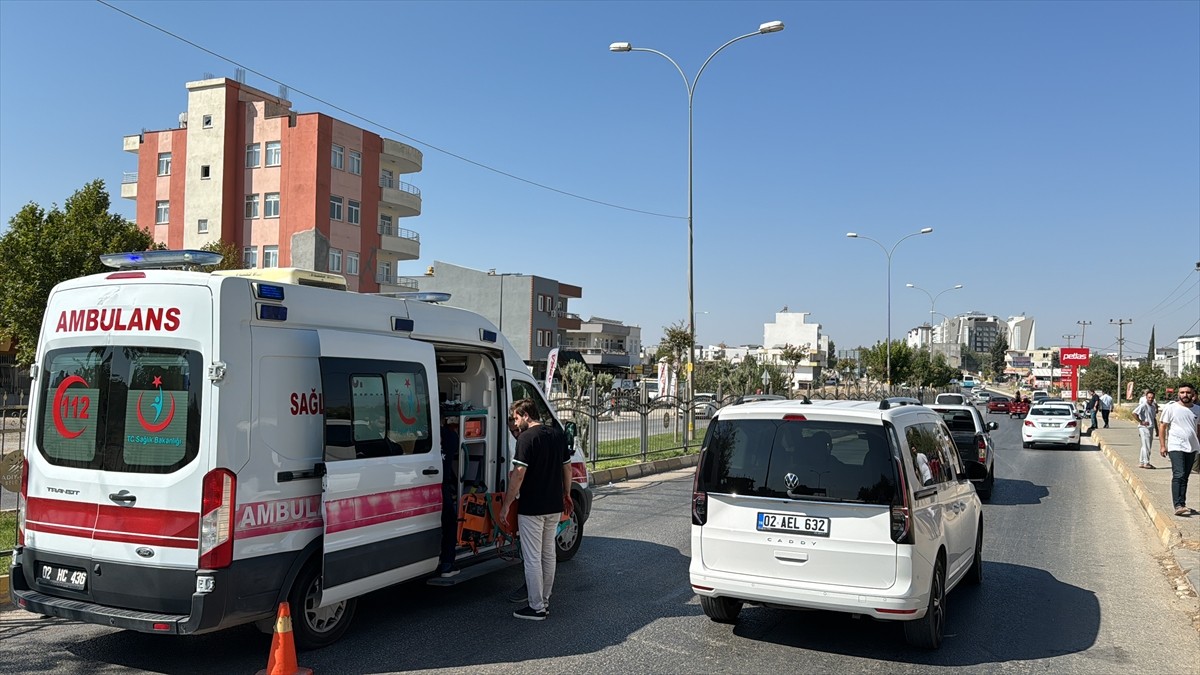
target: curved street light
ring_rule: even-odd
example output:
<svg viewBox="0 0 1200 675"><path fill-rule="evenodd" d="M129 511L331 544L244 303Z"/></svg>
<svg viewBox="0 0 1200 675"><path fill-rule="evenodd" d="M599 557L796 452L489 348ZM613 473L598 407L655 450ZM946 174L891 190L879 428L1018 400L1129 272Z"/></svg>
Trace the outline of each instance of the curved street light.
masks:
<svg viewBox="0 0 1200 675"><path fill-rule="evenodd" d="M688 307L689 335L691 344L687 354L687 397L689 401L693 398L694 388L693 380L695 337L694 287L693 276L693 101L696 84L709 63L720 52L731 44L750 37L782 31L785 27L783 21L770 21L760 25L758 30L733 38L716 49L703 63L690 83L682 68L668 55L655 49L634 47L628 42L613 42L609 48L611 52L648 52L662 57L672 64L682 77L688 95L688 141L687 256ZM692 437L694 430L694 410L689 406L687 415L688 419L685 443Z"/></svg>
<svg viewBox="0 0 1200 675"><path fill-rule="evenodd" d="M896 241L890 250L877 240L870 237L853 232L848 232L845 237L863 239L877 244L884 252L887 259L887 342L886 348L887 358L886 372L887 386L891 387L891 270L892 256L897 246L906 239L917 236L932 233L933 227L926 227L917 232L909 234Z"/></svg>
<svg viewBox="0 0 1200 675"><path fill-rule="evenodd" d="M923 288L911 283L907 283L906 287L921 291L929 297L931 303L930 318L931 333L930 334L930 351L932 354L932 329L933 319L935 312L936 301L944 293L954 290L962 289L964 286L961 284L956 284L955 286L942 290L935 295Z"/></svg>

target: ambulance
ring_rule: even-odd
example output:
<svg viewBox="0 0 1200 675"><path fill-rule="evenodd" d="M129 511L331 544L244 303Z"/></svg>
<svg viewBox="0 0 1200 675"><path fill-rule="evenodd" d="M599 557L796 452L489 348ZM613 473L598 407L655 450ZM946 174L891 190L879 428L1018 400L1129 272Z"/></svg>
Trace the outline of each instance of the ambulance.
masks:
<svg viewBox="0 0 1200 675"><path fill-rule="evenodd" d="M573 511L558 528L558 559L570 559L579 548L592 501L585 460L574 444L575 423L561 424L517 352L486 318L445 304L448 294L370 295L347 291L337 275L300 271L208 273L170 267L216 264L220 255L197 251L150 251L103 256L114 271L62 282L49 295L34 366L11 583L13 603L29 612L151 633L197 634L255 621L268 632L280 602L290 602L295 640L302 649L326 646L345 634L362 594L416 578L455 584L497 567L516 544L496 519L516 445L507 423L510 402L531 398L544 422L564 429L570 439ZM436 575L443 524L443 428L457 432L452 490L458 498L456 564L462 574L447 581Z"/></svg>

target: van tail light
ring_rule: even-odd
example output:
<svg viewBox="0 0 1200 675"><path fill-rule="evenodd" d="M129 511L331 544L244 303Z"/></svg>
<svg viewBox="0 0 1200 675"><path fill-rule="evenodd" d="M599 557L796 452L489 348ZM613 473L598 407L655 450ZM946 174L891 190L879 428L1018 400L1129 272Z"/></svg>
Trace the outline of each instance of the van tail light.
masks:
<svg viewBox="0 0 1200 675"><path fill-rule="evenodd" d="M693 483L693 490L691 514L692 514L692 524L702 526L706 524L707 518L707 492L700 490L700 477L704 467L705 453L701 451Z"/></svg>
<svg viewBox="0 0 1200 675"><path fill-rule="evenodd" d="M22 461L22 468L20 488L18 497L17 528L16 545L19 547L25 545L25 532L29 469L29 461Z"/></svg>
<svg viewBox="0 0 1200 675"><path fill-rule="evenodd" d="M1026 419L1023 424L1025 426L1030 427L1034 427L1035 425L1031 420L1027 419Z"/></svg>
<svg viewBox="0 0 1200 675"><path fill-rule="evenodd" d="M891 537L894 542L902 544L912 544L912 538L911 507L904 467L899 459L895 460L896 472L899 482L899 504L894 504L891 509Z"/></svg>
<svg viewBox="0 0 1200 675"><path fill-rule="evenodd" d="M977 439L978 461L982 463L986 462L987 452L987 448L986 441L982 435L978 435Z"/></svg>
<svg viewBox="0 0 1200 675"><path fill-rule="evenodd" d="M233 516L235 508L236 478L233 473L225 469L216 469L206 474L203 481L199 548L200 552L199 567L207 569L218 569L227 567L231 564L233 555Z"/></svg>

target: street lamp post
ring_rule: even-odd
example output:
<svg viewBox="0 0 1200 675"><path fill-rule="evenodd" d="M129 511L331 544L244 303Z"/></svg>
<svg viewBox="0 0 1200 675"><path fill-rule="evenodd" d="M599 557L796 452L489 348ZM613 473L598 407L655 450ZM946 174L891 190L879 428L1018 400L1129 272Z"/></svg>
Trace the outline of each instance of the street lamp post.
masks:
<svg viewBox="0 0 1200 675"><path fill-rule="evenodd" d="M880 242L870 237L853 232L846 233L846 237L864 239L877 244L885 253L887 260L887 339L886 352L887 356L886 373L887 384L890 390L891 382L891 271L892 256L897 246L906 239L916 236L932 233L933 227L926 227L917 232L909 234L896 241L890 250Z"/></svg>
<svg viewBox="0 0 1200 675"><path fill-rule="evenodd" d="M921 291L929 297L931 303L930 318L930 352L932 355L932 342L933 344L932 330L933 318L935 314L935 308L937 299L944 293L954 290L962 289L963 285L959 284L941 291L933 296L928 290L907 282L906 287Z"/></svg>
<svg viewBox="0 0 1200 675"><path fill-rule="evenodd" d="M647 52L659 55L671 63L681 75L687 91L688 101L688 147L687 250L688 312L690 344L687 357L687 397L689 401L693 398L693 379L695 336L693 265L693 101L695 88L699 78L711 60L720 52L731 44L750 37L782 31L785 27L783 21L772 21L761 24L756 31L733 38L722 45L709 55L690 82L680 66L668 55L658 50L647 48L635 48L628 42L613 42L608 49L613 52ZM685 442L690 439L694 431L694 408L689 404L687 416L688 421Z"/></svg>

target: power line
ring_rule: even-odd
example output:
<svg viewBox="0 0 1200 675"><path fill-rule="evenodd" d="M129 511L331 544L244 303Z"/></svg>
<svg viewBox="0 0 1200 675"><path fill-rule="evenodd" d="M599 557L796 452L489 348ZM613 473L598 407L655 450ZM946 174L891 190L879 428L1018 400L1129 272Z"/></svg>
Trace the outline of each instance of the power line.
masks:
<svg viewBox="0 0 1200 675"><path fill-rule="evenodd" d="M406 140L434 151L491 172L538 188L583 201L625 211L662 218L683 220L687 217L653 212L620 205L584 196L531 180L482 163L424 141L411 137L381 123L363 116L304 90L281 81L249 66L216 52L171 31L150 22L111 4L105 0L95 0L100 4L126 16L148 27L219 59L288 89L337 111Z"/></svg>

